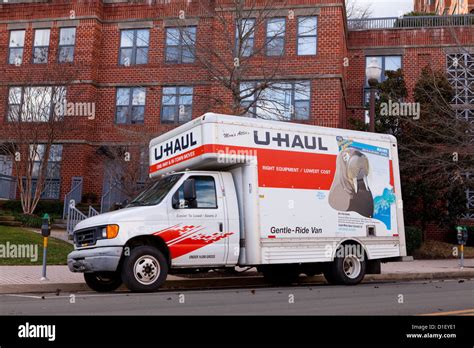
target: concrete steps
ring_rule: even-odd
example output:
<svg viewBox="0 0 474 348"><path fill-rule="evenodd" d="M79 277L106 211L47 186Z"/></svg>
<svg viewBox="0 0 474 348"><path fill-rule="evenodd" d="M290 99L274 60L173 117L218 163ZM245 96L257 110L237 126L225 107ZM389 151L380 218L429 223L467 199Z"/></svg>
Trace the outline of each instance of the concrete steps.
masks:
<svg viewBox="0 0 474 348"><path fill-rule="evenodd" d="M54 229L66 230L67 226L67 220L65 219L55 219L53 224L50 226Z"/></svg>
<svg viewBox="0 0 474 348"><path fill-rule="evenodd" d="M0 225L14 227L18 227L22 225L21 222L17 221L15 221L15 217L13 216L4 215L0 215Z"/></svg>

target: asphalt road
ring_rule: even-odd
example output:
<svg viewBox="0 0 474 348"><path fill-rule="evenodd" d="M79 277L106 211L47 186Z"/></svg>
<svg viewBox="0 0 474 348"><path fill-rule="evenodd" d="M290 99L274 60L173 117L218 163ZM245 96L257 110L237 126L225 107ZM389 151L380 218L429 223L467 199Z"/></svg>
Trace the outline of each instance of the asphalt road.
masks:
<svg viewBox="0 0 474 348"><path fill-rule="evenodd" d="M474 315L474 280L459 281L455 280L365 284L350 287L344 286L319 285L292 287L280 287L276 288L191 290L182 292L164 291L148 294L138 294L125 292L102 294L87 292L72 294L65 293L53 294L10 294L0 295L0 315L178 315L407 315L432 314Z"/></svg>

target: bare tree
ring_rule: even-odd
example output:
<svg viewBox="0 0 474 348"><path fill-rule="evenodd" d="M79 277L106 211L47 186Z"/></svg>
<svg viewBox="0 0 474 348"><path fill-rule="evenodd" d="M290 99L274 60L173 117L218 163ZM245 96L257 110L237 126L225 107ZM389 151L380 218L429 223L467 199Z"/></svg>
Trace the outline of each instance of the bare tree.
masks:
<svg viewBox="0 0 474 348"><path fill-rule="evenodd" d="M25 215L33 213L42 195L49 186L50 190L55 180L59 183L59 165L62 154L62 147L57 142L62 134L73 128L73 124L66 119L69 110L66 98L69 87L75 85L75 78L81 69L68 64L61 69L47 69L37 71L35 77L31 77L27 72L22 73L22 83L16 83L4 79L0 81L4 86L8 86L8 109L0 145L0 151L10 157L12 161L22 208ZM9 76L9 74L2 72L1 76ZM59 184L54 189L59 190ZM12 69L7 67L3 70Z"/></svg>
<svg viewBox="0 0 474 348"><path fill-rule="evenodd" d="M405 210L405 218L408 225L420 225L425 233L429 224L434 222L451 227L467 212L465 189L473 186L474 181L470 173L474 172L474 155L472 148L474 137L474 121L458 116L452 104L456 96L455 90L448 79L446 73L425 67L422 71L413 91L414 104L406 102L408 93L401 70L387 73L387 79L379 85L379 95L376 105L376 128L378 132L394 134L398 139L403 194L405 201L410 202L410 208Z"/></svg>
<svg viewBox="0 0 474 348"><path fill-rule="evenodd" d="M297 18L295 11L283 1L276 6L272 0L230 0L226 2L220 2L214 8L200 2L201 12L205 13L204 18L214 17L211 26L212 38L196 40L195 28L188 26L186 19L176 19L176 27L167 29L168 46L165 58L170 61L193 61L208 74L210 80L226 92L216 95L199 96L209 98L213 104L234 115L250 115L262 118L285 119L298 118L298 113L309 113L309 87L306 82L296 81L288 82L284 77L288 75L287 66L287 59L284 55L286 25L288 21L299 21L299 34L301 38L301 49L312 50L311 42L314 38L314 50L316 50L316 42L317 20L307 13L305 17ZM295 95L304 100L308 97L308 103L295 104ZM266 38L262 41L256 39L256 33L266 32ZM272 56L271 61L261 62L261 55ZM184 106L179 112L185 112Z"/></svg>
<svg viewBox="0 0 474 348"><path fill-rule="evenodd" d="M98 153L102 156L103 169L105 178L109 181L109 187L120 193L119 196L129 200L137 195L146 185L148 181L148 145L146 142L140 143L135 142L128 145L106 146L102 146L98 149ZM119 202L112 203L121 203L122 198Z"/></svg>
<svg viewBox="0 0 474 348"><path fill-rule="evenodd" d="M370 4L365 5L361 5L359 1L357 0L347 0L345 1L346 7L346 15L348 19L365 19L369 18L372 14L372 10Z"/></svg>

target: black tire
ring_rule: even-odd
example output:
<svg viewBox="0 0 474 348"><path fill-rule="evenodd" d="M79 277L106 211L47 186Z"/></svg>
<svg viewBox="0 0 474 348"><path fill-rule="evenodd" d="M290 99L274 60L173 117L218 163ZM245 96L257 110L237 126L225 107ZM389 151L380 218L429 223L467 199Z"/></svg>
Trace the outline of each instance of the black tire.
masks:
<svg viewBox="0 0 474 348"><path fill-rule="evenodd" d="M299 272L300 274L298 265L294 265L288 264L290 265L271 265L265 266L262 270L265 283L266 282L275 285L289 285L296 282L298 280Z"/></svg>
<svg viewBox="0 0 474 348"><path fill-rule="evenodd" d="M366 271L366 258L364 252L353 252L354 250L358 250L361 246L350 245L353 248L345 248L349 245L343 245L338 250L337 255L332 263L330 263L324 274L328 282L332 284L347 285L355 285L360 283L364 278Z"/></svg>
<svg viewBox="0 0 474 348"><path fill-rule="evenodd" d="M157 291L165 281L168 273L168 263L166 258L160 250L152 246L139 246L132 249L129 256L126 256L123 261L122 268L122 280L129 290L133 292L150 292Z"/></svg>
<svg viewBox="0 0 474 348"><path fill-rule="evenodd" d="M110 292L115 290L122 285L122 280L119 272L95 272L93 273L84 273L84 278L87 285L93 290L99 292Z"/></svg>

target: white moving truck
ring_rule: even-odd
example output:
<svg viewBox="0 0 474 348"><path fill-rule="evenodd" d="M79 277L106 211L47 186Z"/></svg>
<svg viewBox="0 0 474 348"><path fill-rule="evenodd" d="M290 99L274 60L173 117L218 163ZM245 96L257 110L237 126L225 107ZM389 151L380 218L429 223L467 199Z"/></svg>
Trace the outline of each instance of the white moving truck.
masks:
<svg viewBox="0 0 474 348"><path fill-rule="evenodd" d="M271 282L290 282L303 273L310 275L323 273L328 281L335 284L358 284L366 273L376 273L381 261L406 256L402 203L396 140L392 135L370 133L208 113L152 140L150 144L150 176L156 180L125 208L86 219L77 225L74 232L75 250L67 257L70 271L84 273L87 284L96 291L112 291L123 282L131 291L154 291L162 285L168 274L193 270L255 266Z"/></svg>

